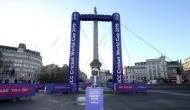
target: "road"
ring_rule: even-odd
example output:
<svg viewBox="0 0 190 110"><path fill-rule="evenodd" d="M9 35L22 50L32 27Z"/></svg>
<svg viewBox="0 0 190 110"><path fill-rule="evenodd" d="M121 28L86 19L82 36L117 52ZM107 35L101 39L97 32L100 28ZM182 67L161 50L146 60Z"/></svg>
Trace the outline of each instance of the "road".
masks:
<svg viewBox="0 0 190 110"><path fill-rule="evenodd" d="M167 90L169 91L157 90L149 90L146 95L141 93L133 94L104 94L104 110L182 110L186 110L190 109L190 90L181 90L175 91ZM14 102L12 101L1 101L0 104L0 110L85 110L85 106L83 101L82 101L84 98L84 94L55 94L37 93L35 97L34 97L30 100L23 100Z"/></svg>

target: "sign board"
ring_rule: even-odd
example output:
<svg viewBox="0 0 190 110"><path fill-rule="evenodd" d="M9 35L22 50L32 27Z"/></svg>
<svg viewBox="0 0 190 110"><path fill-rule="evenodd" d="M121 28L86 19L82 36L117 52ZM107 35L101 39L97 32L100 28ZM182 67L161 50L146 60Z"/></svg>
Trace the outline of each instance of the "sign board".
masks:
<svg viewBox="0 0 190 110"><path fill-rule="evenodd" d="M86 99L86 109L84 110L103 110L103 88L101 87L93 87L95 88L91 87L88 87L87 86L85 95Z"/></svg>

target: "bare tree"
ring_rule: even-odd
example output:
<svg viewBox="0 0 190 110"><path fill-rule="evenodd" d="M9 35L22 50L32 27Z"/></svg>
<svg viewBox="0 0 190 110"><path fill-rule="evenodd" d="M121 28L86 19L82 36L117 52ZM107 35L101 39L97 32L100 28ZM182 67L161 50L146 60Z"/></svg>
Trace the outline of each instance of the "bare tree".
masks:
<svg viewBox="0 0 190 110"><path fill-rule="evenodd" d="M3 69L3 63L4 59L3 61L4 57L1 51L0 52L0 75L2 75Z"/></svg>
<svg viewBox="0 0 190 110"><path fill-rule="evenodd" d="M52 68L48 68L48 66L46 66L42 67L41 72L38 77L38 79L40 82L49 83L67 83L68 81L68 66L66 65L65 64L62 68L57 66L57 65Z"/></svg>

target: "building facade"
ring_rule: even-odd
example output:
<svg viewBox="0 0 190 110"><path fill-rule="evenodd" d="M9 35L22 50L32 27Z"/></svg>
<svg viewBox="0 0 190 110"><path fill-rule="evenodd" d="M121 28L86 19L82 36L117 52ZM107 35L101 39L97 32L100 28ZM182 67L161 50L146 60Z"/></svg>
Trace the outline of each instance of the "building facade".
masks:
<svg viewBox="0 0 190 110"><path fill-rule="evenodd" d="M178 76L177 69L179 68L182 75L183 71L182 65L181 61L169 61L171 62L167 62L167 71L168 81L171 83L176 83L177 79L177 74Z"/></svg>
<svg viewBox="0 0 190 110"><path fill-rule="evenodd" d="M124 77L125 75L125 82L140 82L144 81L160 79L160 78L167 79L168 77L167 67L167 63L164 56L161 56L161 57L154 59L147 59L146 62L139 62L135 63L135 66L126 66L124 69L125 73ZM171 65L170 66L171 68ZM169 69L169 66L168 67Z"/></svg>
<svg viewBox="0 0 190 110"><path fill-rule="evenodd" d="M186 58L183 63L184 74L185 78L189 84L190 82L190 57L188 58Z"/></svg>
<svg viewBox="0 0 190 110"><path fill-rule="evenodd" d="M101 69L98 76L97 75L98 79L97 77L98 80L97 80L100 86L103 86L101 85L105 86L108 80L111 79L112 79L112 75L109 70Z"/></svg>
<svg viewBox="0 0 190 110"><path fill-rule="evenodd" d="M147 62L138 62L136 63L135 64L135 72L136 76L135 74L137 80L141 82L144 80L146 80L148 76L147 74L146 63Z"/></svg>
<svg viewBox="0 0 190 110"><path fill-rule="evenodd" d="M190 57L188 58L186 58L183 63L183 67L184 71L190 71Z"/></svg>
<svg viewBox="0 0 190 110"><path fill-rule="evenodd" d="M128 83L133 82L137 81L136 80L136 77L135 70L136 72L135 67L136 66L128 66L124 67L124 82Z"/></svg>
<svg viewBox="0 0 190 110"><path fill-rule="evenodd" d="M26 49L26 45L21 43L20 43L18 47L2 46L1 44L0 48L0 52L2 53L1 61L2 60L1 66L0 77L0 83L17 83L20 81L35 83L37 80L37 76L40 72L40 71L42 64L42 58L40 55L40 53L32 50Z"/></svg>
<svg viewBox="0 0 190 110"><path fill-rule="evenodd" d="M164 56L161 56L161 57L154 59L147 59L146 62L147 76L147 80L154 80L160 78L168 79L167 78L167 69L166 67L167 63Z"/></svg>
<svg viewBox="0 0 190 110"><path fill-rule="evenodd" d="M108 80L112 79L112 75L109 70L101 69L99 72L99 73L96 78L97 78L97 85L100 86L106 86ZM89 82L93 83L94 81L94 76L91 76L89 80Z"/></svg>

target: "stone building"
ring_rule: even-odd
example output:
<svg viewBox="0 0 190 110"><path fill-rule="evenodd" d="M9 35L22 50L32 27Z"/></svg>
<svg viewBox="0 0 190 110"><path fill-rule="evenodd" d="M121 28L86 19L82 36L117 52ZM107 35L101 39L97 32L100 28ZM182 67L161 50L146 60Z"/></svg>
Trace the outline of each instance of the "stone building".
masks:
<svg viewBox="0 0 190 110"><path fill-rule="evenodd" d="M189 57L185 59L183 63L184 75L184 76L188 83L190 83L190 57Z"/></svg>
<svg viewBox="0 0 190 110"><path fill-rule="evenodd" d="M40 53L32 50L27 49L25 44L20 43L18 47L13 47L0 45L1 59L2 63L1 61L0 78L0 83L18 83L22 81L27 82L35 83L37 79L37 75L41 72L40 71L42 64L42 58L40 55Z"/></svg>

